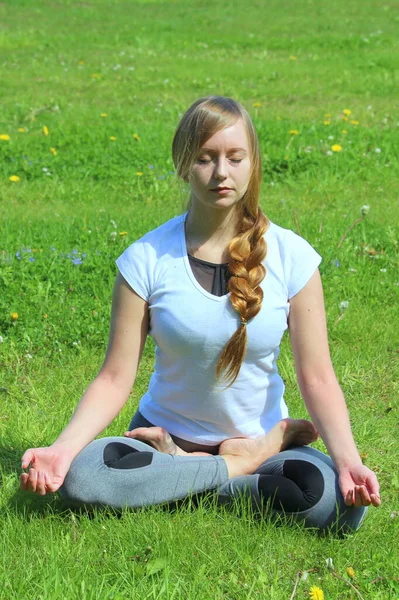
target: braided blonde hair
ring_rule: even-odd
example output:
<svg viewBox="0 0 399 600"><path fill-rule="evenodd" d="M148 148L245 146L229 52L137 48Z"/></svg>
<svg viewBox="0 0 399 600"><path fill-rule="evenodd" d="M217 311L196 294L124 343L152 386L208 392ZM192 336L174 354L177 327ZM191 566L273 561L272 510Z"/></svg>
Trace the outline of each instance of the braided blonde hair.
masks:
<svg viewBox="0 0 399 600"><path fill-rule="evenodd" d="M257 134L251 119L245 108L233 99L221 96L208 96L199 99L192 104L183 115L175 133L172 144L172 154L177 176L187 183L190 171L204 143L217 132L230 126L242 119L249 138L251 170L247 190L237 204L236 212L237 234L231 241L228 249L230 257L228 268L231 275L228 285L232 305L239 314L241 323L238 329L227 342L218 360L216 371L217 380L223 373L229 388L237 378L246 353L247 341L247 331L246 324L260 312L263 295L263 291L260 285L266 274L266 270L262 262L266 257L267 247L264 235L269 225L269 221L259 208L259 201L262 173L260 148Z"/></svg>

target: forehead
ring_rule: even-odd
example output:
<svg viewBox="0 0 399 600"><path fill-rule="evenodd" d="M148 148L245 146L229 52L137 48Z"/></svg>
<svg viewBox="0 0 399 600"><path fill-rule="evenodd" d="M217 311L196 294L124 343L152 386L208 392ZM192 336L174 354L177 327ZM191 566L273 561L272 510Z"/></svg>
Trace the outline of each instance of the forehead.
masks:
<svg viewBox="0 0 399 600"><path fill-rule="evenodd" d="M217 132L205 142L201 148L202 151L230 151L234 149L238 151L240 149L249 152L249 144L245 127L242 121L242 119L234 124Z"/></svg>

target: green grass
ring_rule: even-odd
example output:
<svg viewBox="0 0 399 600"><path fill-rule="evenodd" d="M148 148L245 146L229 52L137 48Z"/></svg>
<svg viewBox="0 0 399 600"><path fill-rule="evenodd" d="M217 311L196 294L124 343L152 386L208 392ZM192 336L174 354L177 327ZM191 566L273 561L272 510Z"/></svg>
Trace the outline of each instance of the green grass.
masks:
<svg viewBox="0 0 399 600"><path fill-rule="evenodd" d="M308 571L308 578L299 582L295 598L306 598L312 585L322 587L326 598L359 598L351 587L327 570L325 560L332 557L337 574L348 580L345 569L352 565L361 597L382 600L399 598L397 545L399 521L397 464L398 368L398 129L397 90L398 20L394 3L274 0L220 3L121 1L61 2L17 0L0 4L2 103L0 133L11 137L0 141L0 341L0 489L2 548L0 574L1 599L120 600L124 598L226 600L257 598L290 599L298 572ZM187 190L175 177L170 142L181 114L196 98L213 93L235 97L249 110L258 132L263 156L262 208L271 220L306 237L324 258L321 266L333 362L348 403L355 439L366 464L378 473L383 505L370 510L362 528L353 536L322 538L300 527L257 519L245 504L229 511L206 500L197 507L188 500L171 509L158 506L118 513L112 510L70 511L57 495L41 497L19 491L20 457L27 448L50 444L68 421L77 402L102 363L107 342L112 288L116 270L114 259L136 238L184 210ZM135 386L125 408L101 435L120 435L125 430L152 373L154 346L148 340ZM279 362L292 417L307 417L297 386L290 347L285 337ZM340 240L360 215L361 205L370 205L370 213ZM346 299L350 305L343 313L339 304ZM341 153L330 150L335 143L342 146ZM342 110L352 110L346 121Z"/></svg>

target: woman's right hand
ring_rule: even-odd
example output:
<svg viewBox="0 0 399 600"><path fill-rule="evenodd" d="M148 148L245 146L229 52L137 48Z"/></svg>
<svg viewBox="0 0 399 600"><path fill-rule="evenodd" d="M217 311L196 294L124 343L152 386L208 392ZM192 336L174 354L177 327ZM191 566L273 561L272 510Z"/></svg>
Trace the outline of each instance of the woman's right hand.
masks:
<svg viewBox="0 0 399 600"><path fill-rule="evenodd" d="M41 495L44 495L49 492L55 492L59 489L63 482L75 455L71 451L60 445L54 445L47 447L28 449L22 457L21 462L22 470L30 467L28 473L22 473L20 477L20 489L22 490L35 492Z"/></svg>

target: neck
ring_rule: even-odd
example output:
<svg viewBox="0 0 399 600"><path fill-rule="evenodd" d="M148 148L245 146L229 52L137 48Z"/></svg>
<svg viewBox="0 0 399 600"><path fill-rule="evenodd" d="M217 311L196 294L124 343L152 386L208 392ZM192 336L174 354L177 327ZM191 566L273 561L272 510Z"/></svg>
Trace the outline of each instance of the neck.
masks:
<svg viewBox="0 0 399 600"><path fill-rule="evenodd" d="M186 219L186 230L191 239L199 243L203 244L209 241L216 244L228 245L232 238L237 235L237 207L233 206L226 209L215 209L199 203L192 203Z"/></svg>

